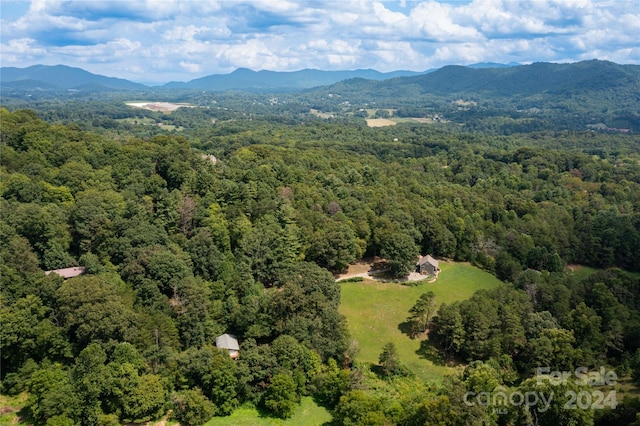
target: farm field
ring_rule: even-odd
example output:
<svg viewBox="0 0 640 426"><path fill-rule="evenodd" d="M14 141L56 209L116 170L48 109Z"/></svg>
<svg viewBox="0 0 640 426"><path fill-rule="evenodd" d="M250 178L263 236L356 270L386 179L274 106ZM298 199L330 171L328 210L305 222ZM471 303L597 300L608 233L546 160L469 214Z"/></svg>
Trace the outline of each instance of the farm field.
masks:
<svg viewBox="0 0 640 426"><path fill-rule="evenodd" d="M366 120L368 127L381 127L392 126L397 124L397 122L389 119L381 118L367 118Z"/></svg>
<svg viewBox="0 0 640 426"><path fill-rule="evenodd" d="M442 270L436 282L422 284L412 287L396 283L383 283L370 280L342 284L340 312L346 316L351 337L358 342L360 350L356 361L376 364L383 347L388 342L394 343L401 360L420 378L431 381L439 381L443 376L456 370L444 365L439 362L434 363L429 355L421 351L421 339L411 339L399 329L399 325L406 320L409 310L421 294L430 290L436 294L436 305L467 299L472 296L477 290L494 288L500 285L500 281L492 275L468 264L441 261L440 266Z"/></svg>

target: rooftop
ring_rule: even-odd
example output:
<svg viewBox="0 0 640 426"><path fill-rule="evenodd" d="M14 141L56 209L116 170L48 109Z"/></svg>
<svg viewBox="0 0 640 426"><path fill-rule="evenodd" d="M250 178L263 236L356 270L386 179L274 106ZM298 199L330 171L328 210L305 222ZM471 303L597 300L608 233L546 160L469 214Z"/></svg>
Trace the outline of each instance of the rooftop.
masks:
<svg viewBox="0 0 640 426"><path fill-rule="evenodd" d="M422 264L428 263L436 267L438 267L439 264L437 260L436 260L429 255L425 255L427 256L421 256L417 264L420 265L424 265Z"/></svg>
<svg viewBox="0 0 640 426"><path fill-rule="evenodd" d="M228 334L224 334L215 338L216 347L224 349L239 351L239 344L236 337L232 335Z"/></svg>
<svg viewBox="0 0 640 426"><path fill-rule="evenodd" d="M85 267L71 267L67 268L45 271L46 275L52 274L56 274L60 276L65 279L75 277L81 275L86 271Z"/></svg>

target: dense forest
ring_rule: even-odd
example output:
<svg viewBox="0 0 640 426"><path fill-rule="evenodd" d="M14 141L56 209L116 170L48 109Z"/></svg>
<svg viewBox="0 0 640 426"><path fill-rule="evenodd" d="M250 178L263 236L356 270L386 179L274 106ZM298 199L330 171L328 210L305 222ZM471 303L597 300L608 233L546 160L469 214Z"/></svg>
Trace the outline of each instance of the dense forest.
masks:
<svg viewBox="0 0 640 426"><path fill-rule="evenodd" d="M0 343L2 395L28 394L20 415L24 422L37 425L113 425L159 419L168 412L182 425L200 425L215 416L227 416L242 404L252 404L274 417L290 418L304 395L331 411L335 424L354 425L640 425L640 399L611 399L603 388L599 402L567 401L571 395L593 396L593 385L573 378L557 384L552 376L536 374L542 366L553 372L603 368L636 390L640 382L640 140L637 135L586 130L484 131L454 123L400 123L392 127L370 128L354 113L322 118L309 113L303 97L232 94L185 93L184 99L207 108L182 108L171 114L129 108L117 94L99 99L31 100L31 111L17 98L0 110L1 274ZM419 254L469 263L496 275L504 285L452 304L440 304L426 294L407 315L416 335L426 331L435 350L461 371L434 384L420 379L401 363L392 344L385 346L377 366L357 362L357 343L350 338L346 320L339 312L341 288L333 276L361 257L385 258L392 274L401 278L413 270ZM495 401L470 403L468 396L494 391L498 386L509 396L555 391L558 396L545 407L521 404L506 410ZM237 361L215 347L215 338L225 333L236 335L242 349ZM85 274L66 280L48 270L84 266ZM599 270L583 280L567 272L574 263ZM499 119L489 114L481 119L484 127ZM143 119L173 127L145 125Z"/></svg>

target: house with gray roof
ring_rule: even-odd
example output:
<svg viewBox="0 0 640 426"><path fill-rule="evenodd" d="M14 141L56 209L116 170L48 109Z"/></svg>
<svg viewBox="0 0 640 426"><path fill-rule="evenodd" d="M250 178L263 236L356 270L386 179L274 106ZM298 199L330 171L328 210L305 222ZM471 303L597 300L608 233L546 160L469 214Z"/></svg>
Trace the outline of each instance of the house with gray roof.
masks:
<svg viewBox="0 0 640 426"><path fill-rule="evenodd" d="M223 335L216 337L215 341L216 347L220 349L224 349L228 351L231 358L233 359L237 359L239 355L239 344L236 336L224 333Z"/></svg>
<svg viewBox="0 0 640 426"><path fill-rule="evenodd" d="M416 272L417 272L423 275L427 275L431 276L436 277L440 271L438 261L429 255L421 256L416 265Z"/></svg>

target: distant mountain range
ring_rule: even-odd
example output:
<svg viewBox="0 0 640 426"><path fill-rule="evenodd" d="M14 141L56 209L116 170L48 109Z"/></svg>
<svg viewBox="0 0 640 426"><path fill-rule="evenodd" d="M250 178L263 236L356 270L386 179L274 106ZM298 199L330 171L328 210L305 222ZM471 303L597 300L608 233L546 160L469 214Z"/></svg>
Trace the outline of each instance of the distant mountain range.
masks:
<svg viewBox="0 0 640 426"><path fill-rule="evenodd" d="M369 69L346 71L324 71L309 69L293 72L253 71L242 67L230 73L211 75L185 82L171 82L153 89L190 89L220 91L234 90L251 91L294 91L332 84L349 78L361 78L371 80L381 80L402 76L416 76L419 72L399 71L384 73ZM4 88L12 88L18 90L67 90L90 91L105 91L149 89L148 86L122 79L93 74L82 69L59 65L54 66L36 65L26 68L4 67L0 68L0 82Z"/></svg>
<svg viewBox="0 0 640 426"><path fill-rule="evenodd" d="M318 91L347 94L357 92L359 97L369 97L376 99L407 97L430 94L434 95L473 94L508 97L559 94L570 94L621 89L631 93L640 93L640 65L621 65L606 61L593 60L574 63L561 64L551 63L536 63L529 65L483 63L466 66L449 66L420 73L409 71L399 71L384 73L369 69L346 71L324 71L309 69L292 72L257 71L241 68L227 74L212 75L185 82L172 82L159 87L152 87L122 79L93 74L84 70L61 65L51 66L37 65L26 68L0 67L0 85L3 90L10 89L21 91L41 90L45 91L60 90L88 92L135 90L160 91L173 89L223 91L231 90L272 92L295 91L314 88Z"/></svg>
<svg viewBox="0 0 640 426"><path fill-rule="evenodd" d="M613 96L615 91L622 91L637 98L640 91L640 65L621 65L606 61L591 60L575 63L560 64L552 63L539 63L503 68L474 68L459 66L447 66L432 72L411 77L395 78L377 82L363 79L346 80L320 89L332 93L346 94L357 93L360 98L383 99L390 97L399 98L410 98L422 95L453 96L458 95L492 97L521 97L561 95L569 96L584 93L609 92L609 97Z"/></svg>
<svg viewBox="0 0 640 426"><path fill-rule="evenodd" d="M0 68L0 83L3 88L12 88L18 90L68 90L89 91L93 92L102 91L135 90L146 89L147 86L123 79L93 74L82 69L60 65L53 66L35 65L26 68L4 67Z"/></svg>
<svg viewBox="0 0 640 426"><path fill-rule="evenodd" d="M378 81L399 77L415 76L434 71L428 70L423 72L405 71L396 71L384 73L369 69L341 71L325 71L310 69L290 72L254 71L244 68L240 68L230 73L209 75L186 82L171 82L152 89L190 89L220 91L234 90L249 91L294 91L329 85L345 80L357 78ZM0 68L0 83L4 89L10 88L16 90L67 90L89 92L150 89L148 86L123 79L108 77L91 73L82 69L59 65L53 66L35 65L26 68L4 67ZM480 63L469 66L475 68L502 68L511 66L515 64Z"/></svg>
<svg viewBox="0 0 640 426"><path fill-rule="evenodd" d="M343 80L354 78L359 78L378 81L396 77L417 75L421 73L409 71L398 71L383 73L369 69L364 69L348 71L324 71L312 69L306 69L292 72L254 71L244 68L239 68L231 73L219 75L212 75L192 80L188 82L171 82L162 87L167 88L195 89L221 91L226 90L253 90L264 91L299 90L322 86L330 85Z"/></svg>

